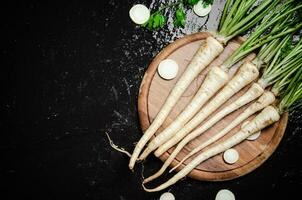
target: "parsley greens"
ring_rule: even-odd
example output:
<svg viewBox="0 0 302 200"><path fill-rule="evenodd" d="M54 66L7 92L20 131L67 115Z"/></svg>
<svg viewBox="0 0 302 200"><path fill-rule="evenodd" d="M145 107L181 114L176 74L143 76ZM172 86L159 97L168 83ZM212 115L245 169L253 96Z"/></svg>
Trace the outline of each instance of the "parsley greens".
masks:
<svg viewBox="0 0 302 200"><path fill-rule="evenodd" d="M176 10L175 15L174 25L177 27L185 27L186 21L186 16L182 7L180 7Z"/></svg>
<svg viewBox="0 0 302 200"><path fill-rule="evenodd" d="M192 6L198 3L200 1L198 0L184 0L184 4Z"/></svg>
<svg viewBox="0 0 302 200"><path fill-rule="evenodd" d="M156 30L163 27L165 25L166 21L166 17L159 13L160 12L156 12L152 14L151 14L149 19L145 24L141 25L149 30Z"/></svg>
<svg viewBox="0 0 302 200"><path fill-rule="evenodd" d="M167 17L163 15L163 13L166 9L171 8L175 13L174 17L174 21L173 23L175 27L180 27L184 28L186 24L186 15L185 13L186 9L191 8L200 1L198 0L179 0L179 1L164 5L163 5L156 11L151 14L149 19L146 23L141 26L144 27L151 31L155 31L163 27L167 22ZM203 0L203 6L206 7L211 4L213 4L213 0Z"/></svg>
<svg viewBox="0 0 302 200"><path fill-rule="evenodd" d="M210 5L212 5L214 0L203 0L203 7L205 8L209 6Z"/></svg>

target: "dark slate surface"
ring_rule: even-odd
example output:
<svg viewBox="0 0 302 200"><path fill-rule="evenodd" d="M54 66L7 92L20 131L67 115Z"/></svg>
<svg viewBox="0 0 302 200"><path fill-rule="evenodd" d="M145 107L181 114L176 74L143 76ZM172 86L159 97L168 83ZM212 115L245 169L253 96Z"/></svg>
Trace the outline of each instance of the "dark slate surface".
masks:
<svg viewBox="0 0 302 200"><path fill-rule="evenodd" d="M1 4L1 91L0 105L1 115L0 126L1 138L0 143L2 164L0 166L1 196L8 195L9 199L17 197L29 199L104 199L121 200L144 199L158 199L161 193L148 194L141 189L142 164L138 165L134 173L128 170L128 158L112 150L105 136L107 131L116 143L132 152L134 144L141 135L137 112L137 96L140 83L145 70L152 59L164 46L185 34L207 29L214 29L217 25L218 14L224 0L217 0L210 18L198 18L189 11L188 15L192 23L184 29L174 30L170 24L164 31L152 33L136 27L129 19L128 10L134 3L143 2L156 8L156 1L138 1L100 0L87 2L72 2L62 1L43 3L39 1L22 3L12 2L8 5ZM217 191L223 188L231 189L238 199L260 199L264 196L278 196L297 193L301 187L302 169L298 162L301 157L302 142L301 131L301 110L291 114L285 137L275 153L265 164L251 174L236 180L216 183L197 181L187 178L168 189L180 200L193 199L214 199ZM160 167L161 162L153 156L144 164L145 174L150 174Z"/></svg>

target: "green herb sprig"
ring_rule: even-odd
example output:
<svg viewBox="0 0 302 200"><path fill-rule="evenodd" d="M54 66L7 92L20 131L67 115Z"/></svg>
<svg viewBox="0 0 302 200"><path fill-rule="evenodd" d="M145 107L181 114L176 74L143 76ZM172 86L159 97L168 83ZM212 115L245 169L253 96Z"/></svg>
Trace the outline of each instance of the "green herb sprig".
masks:
<svg viewBox="0 0 302 200"><path fill-rule="evenodd" d="M214 0L203 0L203 7L205 8L209 6L210 5L212 5Z"/></svg>
<svg viewBox="0 0 302 200"><path fill-rule="evenodd" d="M182 5L180 5L175 12L174 26L175 25L177 27L185 27L186 21L186 15L185 13Z"/></svg>
<svg viewBox="0 0 302 200"><path fill-rule="evenodd" d="M159 13L161 12L156 12L152 14L151 14L149 19L145 24L141 25L149 30L156 30L163 27L166 23L167 20L165 16L161 14Z"/></svg>
<svg viewBox="0 0 302 200"><path fill-rule="evenodd" d="M193 6L199 2L199 0L184 0L184 4L188 5Z"/></svg>
<svg viewBox="0 0 302 200"><path fill-rule="evenodd" d="M184 28L186 24L186 17L185 10L190 9L200 1L201 0L179 0L179 1L164 5L163 5L156 11L152 13L148 21L145 24L141 25L151 31L155 31L159 29L164 27L164 26L167 22L167 17L162 13L167 9L171 9L175 11L173 23L175 27L180 27ZM213 3L213 0L203 0L203 6L206 7Z"/></svg>

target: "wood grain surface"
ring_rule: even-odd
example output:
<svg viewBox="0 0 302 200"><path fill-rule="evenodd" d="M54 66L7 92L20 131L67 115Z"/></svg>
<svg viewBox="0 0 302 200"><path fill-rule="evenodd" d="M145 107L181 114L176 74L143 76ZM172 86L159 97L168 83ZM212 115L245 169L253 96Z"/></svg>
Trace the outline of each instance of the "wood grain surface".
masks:
<svg viewBox="0 0 302 200"><path fill-rule="evenodd" d="M206 32L202 32L186 36L169 45L160 52L154 59L148 68L141 84L138 101L138 109L141 126L143 131L147 129L163 104L166 98L178 79L179 78L204 39L211 34ZM257 140L253 141L245 141L234 147L239 152L240 158L235 164L229 165L224 162L220 154L206 161L195 168L188 176L200 180L220 181L233 179L246 174L252 171L262 164L274 151L280 142L285 131L288 116L285 113L280 120L280 121L265 129ZM220 66L226 58L239 47L243 40L241 37L228 43L222 54L218 57L195 79L182 96L175 107L171 112L163 125L158 131L157 134L170 124L189 102L195 94L209 69L215 65ZM249 105L247 105L234 112L226 117L200 136L188 144L177 156L170 166L175 166L184 156L200 143L210 137L217 132L222 129L244 110ZM163 79L158 75L157 70L158 64L165 58L170 58L176 61L180 66L178 75L175 79L168 81ZM250 85L240 91L220 107L214 114L235 100L249 88ZM228 134L213 145L225 140L240 129L239 125ZM160 157L161 161L165 161L174 148L172 148ZM230 72L228 76L233 76L240 64L239 62ZM256 55L252 54L245 59L252 60ZM179 169L180 169L192 159L188 159Z"/></svg>

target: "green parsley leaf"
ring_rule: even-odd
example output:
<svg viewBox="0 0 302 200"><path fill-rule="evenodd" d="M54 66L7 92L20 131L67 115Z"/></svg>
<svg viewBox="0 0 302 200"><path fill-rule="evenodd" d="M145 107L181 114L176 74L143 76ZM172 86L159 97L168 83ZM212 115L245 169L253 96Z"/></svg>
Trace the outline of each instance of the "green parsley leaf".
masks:
<svg viewBox="0 0 302 200"><path fill-rule="evenodd" d="M283 47L282 49L281 47L281 53L280 60L282 60L291 52L293 48L292 43L292 38L290 38L287 42Z"/></svg>
<svg viewBox="0 0 302 200"><path fill-rule="evenodd" d="M205 8L209 6L210 5L212 5L214 0L203 0L203 7Z"/></svg>
<svg viewBox="0 0 302 200"><path fill-rule="evenodd" d="M153 31L154 30L158 30L158 29L163 27L165 25L166 21L166 17L161 14L157 12L156 12L152 14L151 15L148 21L145 24L141 25L149 30Z"/></svg>
<svg viewBox="0 0 302 200"><path fill-rule="evenodd" d="M187 6L188 5L192 6L198 3L200 1L198 0L184 0L184 2Z"/></svg>
<svg viewBox="0 0 302 200"><path fill-rule="evenodd" d="M162 28L164 26L165 22L166 21L165 16L162 15L157 13L157 14L154 15L153 20L153 28L155 29Z"/></svg>
<svg viewBox="0 0 302 200"><path fill-rule="evenodd" d="M177 27L185 27L186 21L186 16L182 8L180 7L176 10L175 14L175 18L176 17L174 21L174 25Z"/></svg>

